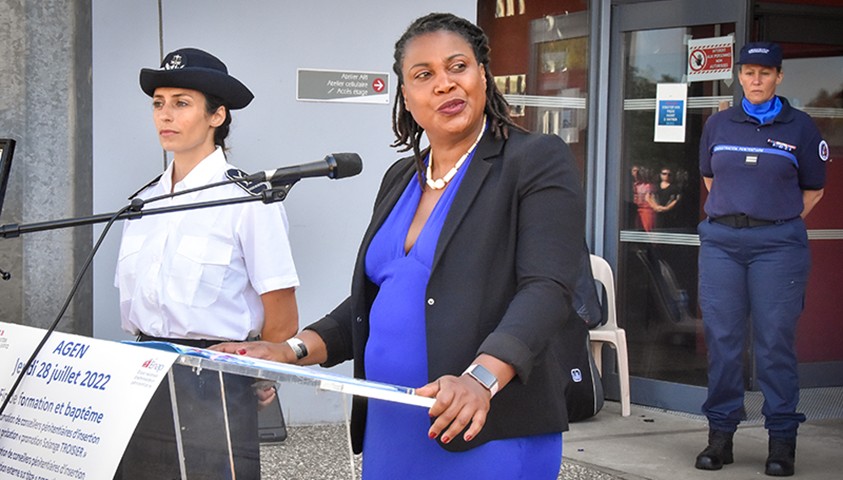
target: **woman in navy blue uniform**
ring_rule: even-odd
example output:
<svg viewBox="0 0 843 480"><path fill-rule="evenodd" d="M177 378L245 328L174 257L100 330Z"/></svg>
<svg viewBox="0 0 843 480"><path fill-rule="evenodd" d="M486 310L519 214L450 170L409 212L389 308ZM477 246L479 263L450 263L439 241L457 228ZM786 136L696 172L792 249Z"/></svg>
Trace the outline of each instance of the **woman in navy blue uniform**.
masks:
<svg viewBox="0 0 843 480"><path fill-rule="evenodd" d="M339 307L286 343L223 344L216 349L289 362L330 366L353 359L355 377L416 387L416 394L436 399L431 409L356 397L352 414L352 446L363 455L364 479L557 479L561 461L562 433L567 427L561 341L578 318L571 303L579 267L584 225L581 180L569 148L558 136L529 134L514 124L489 67L489 40L477 26L451 14L431 14L416 20L396 43L393 68L399 80L393 122L397 146L414 153L392 165L384 177L356 264L351 294ZM428 137L429 149L420 145L423 133Z"/></svg>
<svg viewBox="0 0 843 480"><path fill-rule="evenodd" d="M823 195L828 147L809 115L791 107L786 99L774 94L783 77L781 48L776 43L758 42L745 45L740 52L738 78L745 94L741 104L712 116L706 123L700 143L700 170L709 193L705 205L706 219L700 223L699 286L708 357L708 397L702 408L709 421L709 445L697 456L695 467L713 471L733 462L732 439L740 421L745 419L743 365L744 344L750 332L758 379L764 398L763 414L770 441L764 473L774 476L788 476L794 473L797 428L806 417L796 411L799 398L795 336L797 322L802 311L810 264L805 218Z"/></svg>

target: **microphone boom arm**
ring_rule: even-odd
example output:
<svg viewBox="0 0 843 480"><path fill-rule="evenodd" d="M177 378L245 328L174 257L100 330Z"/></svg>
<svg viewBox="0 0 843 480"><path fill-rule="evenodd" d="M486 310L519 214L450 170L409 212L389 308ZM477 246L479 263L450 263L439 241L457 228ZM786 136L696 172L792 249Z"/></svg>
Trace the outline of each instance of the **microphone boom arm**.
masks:
<svg viewBox="0 0 843 480"><path fill-rule="evenodd" d="M116 216L116 220L140 218L145 215L151 215L186 210L238 204L251 202L260 200L264 203L272 203L284 200L295 182L294 182L264 190L260 195L256 196L237 197L233 198L187 204L143 210L145 203L142 199L134 198L131 209ZM11 224L0 226L0 238L15 238L23 234L56 229L94 224L107 222L114 217L115 212L111 213L34 223L21 225Z"/></svg>

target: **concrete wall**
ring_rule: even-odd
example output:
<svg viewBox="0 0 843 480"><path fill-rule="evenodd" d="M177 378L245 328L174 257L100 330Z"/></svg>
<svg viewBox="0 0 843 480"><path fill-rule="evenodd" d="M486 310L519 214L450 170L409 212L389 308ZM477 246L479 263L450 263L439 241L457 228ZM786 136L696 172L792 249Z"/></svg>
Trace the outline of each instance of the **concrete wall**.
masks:
<svg viewBox="0 0 843 480"><path fill-rule="evenodd" d="M226 63L230 71L255 93L255 101L245 110L234 112L233 127L227 143L231 148L229 160L249 172L319 160L331 152L358 152L365 164L361 176L335 181L324 178L304 179L292 189L285 205L290 221L292 246L302 285L297 291L302 327L318 319L348 295L353 262L383 171L399 156L389 145L393 139L391 128L392 99L389 105L300 102L296 100L296 72L297 68L390 72L390 93L394 93L395 79L391 72L393 44L412 20L431 11L449 11L473 20L476 16L475 0L436 0L423 2L315 0L296 2L265 0L237 1L163 0L160 33L158 1L95 1L93 5L93 208L98 214L118 210L126 203L126 197L162 171L164 162L151 119L150 99L138 87L138 71L143 67L159 66L159 34L165 52L191 45L214 53ZM94 273L94 335L99 338L126 339L119 327L118 293L112 282L120 234L117 224L96 258ZM338 420L342 415L342 400L337 394L315 394L309 389L294 387L281 392L288 423L307 423ZM335 370L350 375L350 365L342 365Z"/></svg>
<svg viewBox="0 0 843 480"><path fill-rule="evenodd" d="M0 0L0 56L3 66L0 70L0 137L16 139L17 143L8 189L0 224L27 224L91 214L92 97L91 84L91 4L84 0L60 0L46 1ZM16 239L0 239L0 267L12 274L12 280L0 282L0 320L42 327L50 325L58 313L91 247L91 226L26 234ZM60 325L59 330L90 335L92 331L91 275L87 274Z"/></svg>

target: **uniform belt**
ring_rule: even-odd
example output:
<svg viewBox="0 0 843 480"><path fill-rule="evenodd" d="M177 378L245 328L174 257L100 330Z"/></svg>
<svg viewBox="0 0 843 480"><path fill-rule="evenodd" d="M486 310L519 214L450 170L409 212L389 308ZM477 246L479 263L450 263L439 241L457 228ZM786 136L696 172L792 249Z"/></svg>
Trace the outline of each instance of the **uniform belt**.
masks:
<svg viewBox="0 0 843 480"><path fill-rule="evenodd" d="M155 337L140 333L138 336L138 341L156 341L165 342L197 348L205 349L213 345L218 344L223 342L223 340L190 339Z"/></svg>
<svg viewBox="0 0 843 480"><path fill-rule="evenodd" d="M767 220L755 219L744 214L739 214L737 215L729 215L711 218L711 221L734 228L747 228L773 225L781 222Z"/></svg>

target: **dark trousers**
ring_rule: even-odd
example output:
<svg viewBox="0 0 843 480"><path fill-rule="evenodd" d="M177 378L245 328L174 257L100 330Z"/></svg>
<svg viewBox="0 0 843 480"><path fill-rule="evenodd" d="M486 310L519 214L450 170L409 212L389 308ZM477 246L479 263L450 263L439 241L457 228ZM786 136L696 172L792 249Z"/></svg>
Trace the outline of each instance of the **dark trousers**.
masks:
<svg viewBox="0 0 843 480"><path fill-rule="evenodd" d="M254 393L253 378L224 373L225 408L222 399L219 372L207 370L197 372L189 367L174 365L173 371L186 468L187 479L260 479L260 457L257 412L257 398ZM158 479L165 480L181 478L168 378L165 378L154 394L131 439L114 479ZM230 432L233 457L232 467L226 431ZM228 416L227 428L224 413Z"/></svg>
<svg viewBox="0 0 843 480"><path fill-rule="evenodd" d="M743 356L747 334L751 331L753 348L759 385L764 396L763 414L770 436L795 437L799 423L805 421L805 415L796 412L799 396L795 336L798 319L802 311L810 263L806 229L802 220L798 218L779 224L747 228L735 228L704 220L699 226L700 241L699 268L700 306L702 310L708 354L708 395L702 409L713 429L734 432L739 422L745 418L744 401Z"/></svg>

